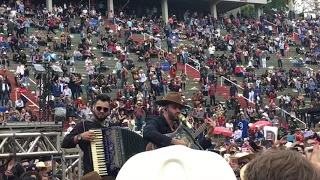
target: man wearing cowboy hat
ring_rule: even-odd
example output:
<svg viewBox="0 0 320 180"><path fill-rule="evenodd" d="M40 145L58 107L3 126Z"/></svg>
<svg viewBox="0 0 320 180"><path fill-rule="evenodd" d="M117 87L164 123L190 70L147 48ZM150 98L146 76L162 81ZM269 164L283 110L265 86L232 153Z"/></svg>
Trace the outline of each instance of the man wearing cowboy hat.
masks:
<svg viewBox="0 0 320 180"><path fill-rule="evenodd" d="M163 134L172 133L176 129L175 124L179 119L178 117L181 112L181 109L187 108L187 106L183 104L181 94L178 92L169 92L160 100L156 101L156 104L162 106L164 110L162 115L158 116L153 115L148 118L146 125L144 128L143 135L144 139L160 147L164 147L172 145L182 145L186 146L186 143L180 140L169 137ZM211 146L211 138L213 134L213 129L211 130L200 143L200 144L204 150ZM215 122L209 120L211 128L215 127Z"/></svg>

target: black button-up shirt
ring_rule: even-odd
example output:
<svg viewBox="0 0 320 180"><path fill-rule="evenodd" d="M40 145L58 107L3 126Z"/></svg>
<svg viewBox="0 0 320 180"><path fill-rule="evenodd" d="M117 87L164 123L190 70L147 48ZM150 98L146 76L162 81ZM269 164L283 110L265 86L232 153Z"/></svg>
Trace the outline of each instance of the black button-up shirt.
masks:
<svg viewBox="0 0 320 180"><path fill-rule="evenodd" d="M101 124L95 121L81 121L83 122L79 122L69 134L65 136L65 137L62 142L61 147L64 148L75 148L77 144L75 144L74 139L74 137L87 131L93 129L99 129L104 128ZM84 153L83 157L84 173L85 174L89 173L89 172L93 171L93 165L91 153L91 145L89 141L79 141L79 146L83 152Z"/></svg>
<svg viewBox="0 0 320 180"><path fill-rule="evenodd" d="M150 116L143 131L143 138L148 141L158 146L159 147L165 147L171 145L172 138L165 135L163 134L168 134L173 132L171 128L164 117L165 116L157 116L154 115ZM203 138L199 143L203 149L206 149L212 146L211 141L206 139L207 138Z"/></svg>

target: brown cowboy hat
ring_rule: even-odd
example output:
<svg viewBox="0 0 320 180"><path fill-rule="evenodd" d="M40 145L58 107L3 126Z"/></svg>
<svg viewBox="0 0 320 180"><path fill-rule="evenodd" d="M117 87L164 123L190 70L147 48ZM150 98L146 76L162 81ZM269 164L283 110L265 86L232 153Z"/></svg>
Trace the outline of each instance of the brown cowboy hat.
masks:
<svg viewBox="0 0 320 180"><path fill-rule="evenodd" d="M161 106L164 106L170 104L177 104L181 106L182 108L189 107L184 104L183 103L181 94L178 92L168 92L162 99L155 102L157 104Z"/></svg>

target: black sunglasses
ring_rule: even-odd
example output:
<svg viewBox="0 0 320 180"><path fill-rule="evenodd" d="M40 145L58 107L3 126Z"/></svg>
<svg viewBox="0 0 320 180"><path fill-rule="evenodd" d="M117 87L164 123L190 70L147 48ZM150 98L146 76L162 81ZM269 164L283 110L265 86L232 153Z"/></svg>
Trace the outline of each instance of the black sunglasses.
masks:
<svg viewBox="0 0 320 180"><path fill-rule="evenodd" d="M102 107L98 106L96 107L97 111L101 112L102 109L103 111L104 112L108 112L109 110L110 109L106 107Z"/></svg>

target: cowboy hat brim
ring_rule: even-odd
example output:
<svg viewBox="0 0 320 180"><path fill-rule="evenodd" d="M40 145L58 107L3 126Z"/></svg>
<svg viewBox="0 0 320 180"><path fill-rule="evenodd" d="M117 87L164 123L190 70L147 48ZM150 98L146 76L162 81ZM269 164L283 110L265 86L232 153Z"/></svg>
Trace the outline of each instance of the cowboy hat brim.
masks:
<svg viewBox="0 0 320 180"><path fill-rule="evenodd" d="M154 103L161 106L164 106L170 104L176 104L181 106L181 108L189 108L189 106L183 104L168 100L159 100Z"/></svg>

